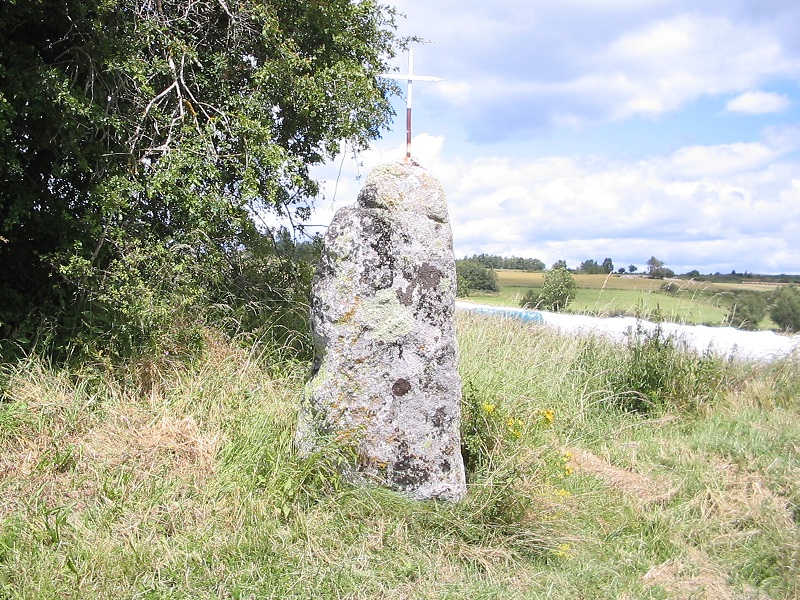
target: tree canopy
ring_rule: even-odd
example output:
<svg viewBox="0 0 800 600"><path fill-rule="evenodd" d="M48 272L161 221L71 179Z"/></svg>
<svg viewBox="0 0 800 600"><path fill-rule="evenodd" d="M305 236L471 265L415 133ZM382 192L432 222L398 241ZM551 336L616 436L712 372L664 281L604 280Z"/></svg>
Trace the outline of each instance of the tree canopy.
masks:
<svg viewBox="0 0 800 600"><path fill-rule="evenodd" d="M345 144L361 149L388 124L393 114L388 99L395 85L380 77L400 43L395 34L394 11L371 0L317 0L308 3L285 0L12 0L0 4L0 268L4 281L0 293L0 339L19 336L31 320L79 305L84 311L113 310L113 292L125 288L125 277L149 279L155 258L169 256L170 280L194 271L196 281L210 279L233 264L232 256L269 241L270 232L255 225L260 215L272 210L291 218L308 214L309 200L319 191L309 176L309 166L339 154Z"/></svg>
<svg viewBox="0 0 800 600"><path fill-rule="evenodd" d="M646 262L648 269L648 277L658 279L670 278L674 276L672 269L665 267L665 262L653 256Z"/></svg>

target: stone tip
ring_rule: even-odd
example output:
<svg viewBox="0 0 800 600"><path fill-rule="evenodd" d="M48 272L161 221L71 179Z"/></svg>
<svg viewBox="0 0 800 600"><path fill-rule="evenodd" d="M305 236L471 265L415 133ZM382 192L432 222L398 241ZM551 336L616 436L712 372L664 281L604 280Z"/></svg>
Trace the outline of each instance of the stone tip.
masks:
<svg viewBox="0 0 800 600"><path fill-rule="evenodd" d="M383 209L400 212L404 211L418 213L443 224L448 221L445 193L441 183L428 171L411 158L409 162L397 161L381 164L370 172L357 200L357 205L364 208Z"/></svg>

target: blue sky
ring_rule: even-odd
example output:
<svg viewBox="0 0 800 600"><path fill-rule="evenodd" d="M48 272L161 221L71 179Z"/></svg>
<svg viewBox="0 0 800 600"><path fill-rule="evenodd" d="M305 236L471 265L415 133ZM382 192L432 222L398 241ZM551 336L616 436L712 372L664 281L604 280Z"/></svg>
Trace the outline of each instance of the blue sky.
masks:
<svg viewBox="0 0 800 600"><path fill-rule="evenodd" d="M616 267L643 266L654 255L676 271L800 273L800 3L795 0L564 0L554 3L501 0L401 0L393 4L407 17L398 19L399 34L421 36L430 43L415 46L415 73L444 77L444 82L414 84L413 157L442 181L447 193L457 258L481 252L539 258L549 265L562 258L572 267L587 259L613 258ZM329 223L335 210L354 201L365 176L375 165L404 157L405 103L397 98L395 127L354 159L350 155L315 172L325 185L311 223ZM395 65L405 73L407 57L399 55Z"/></svg>

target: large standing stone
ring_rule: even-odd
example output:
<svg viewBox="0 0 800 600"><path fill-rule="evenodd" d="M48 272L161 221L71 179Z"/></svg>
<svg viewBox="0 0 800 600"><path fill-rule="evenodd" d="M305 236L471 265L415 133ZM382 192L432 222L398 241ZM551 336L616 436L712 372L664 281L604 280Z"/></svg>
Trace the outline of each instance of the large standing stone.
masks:
<svg viewBox="0 0 800 600"><path fill-rule="evenodd" d="M377 167L367 179L355 205L338 210L328 230L312 292L311 316L315 347L313 375L305 389L296 440L300 452L312 452L321 437L331 437L354 448L357 458L350 475L395 489L417 499L440 498L459 501L466 493L464 468L460 450L460 408L461 390L454 322L456 282L451 234L444 191L440 183L417 164L393 163Z"/></svg>

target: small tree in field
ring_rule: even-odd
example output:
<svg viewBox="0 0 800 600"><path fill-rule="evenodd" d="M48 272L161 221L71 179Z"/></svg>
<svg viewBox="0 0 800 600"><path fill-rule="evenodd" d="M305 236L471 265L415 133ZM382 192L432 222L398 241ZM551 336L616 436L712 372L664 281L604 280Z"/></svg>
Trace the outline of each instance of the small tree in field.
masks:
<svg viewBox="0 0 800 600"><path fill-rule="evenodd" d="M521 302L522 307L553 311L557 312L566 308L576 295L577 287L575 280L566 269L561 268L547 271L544 276L544 283L540 293L530 289Z"/></svg>

